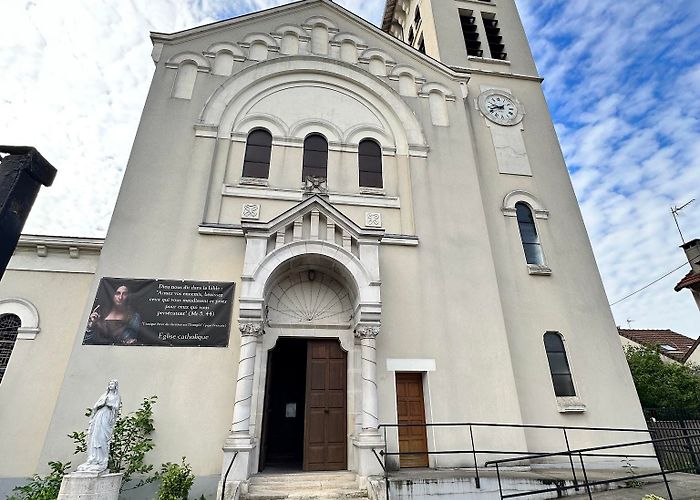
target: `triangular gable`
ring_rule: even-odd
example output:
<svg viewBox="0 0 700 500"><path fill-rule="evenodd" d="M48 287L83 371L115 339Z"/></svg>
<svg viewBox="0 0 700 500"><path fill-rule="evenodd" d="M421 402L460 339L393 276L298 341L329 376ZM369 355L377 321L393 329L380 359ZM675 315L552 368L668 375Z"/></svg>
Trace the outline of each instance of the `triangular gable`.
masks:
<svg viewBox="0 0 700 500"><path fill-rule="evenodd" d="M463 81L470 76L455 71L441 62L426 55L402 41L390 35L375 25L354 13L329 0L302 0L243 15L172 33L150 32L152 43L180 42L207 35L232 26L250 22L268 16L310 8L321 4L350 21L357 24L361 28L381 38L392 45L395 49L428 66L432 69L440 72L453 79Z"/></svg>
<svg viewBox="0 0 700 500"><path fill-rule="evenodd" d="M241 225L244 233L255 233L270 236L297 220L316 210L325 217L357 239L366 238L380 240L384 234L384 229L378 228L362 228L318 194L315 194L267 222L251 221L243 221Z"/></svg>

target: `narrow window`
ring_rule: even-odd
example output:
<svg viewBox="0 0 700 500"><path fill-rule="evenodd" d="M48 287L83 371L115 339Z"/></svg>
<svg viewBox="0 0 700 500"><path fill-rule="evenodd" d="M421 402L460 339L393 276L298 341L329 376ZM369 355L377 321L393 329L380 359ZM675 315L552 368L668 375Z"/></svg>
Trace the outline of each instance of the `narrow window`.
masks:
<svg viewBox="0 0 700 500"><path fill-rule="evenodd" d="M269 131L262 129L257 129L249 133L247 140L243 168L243 177L262 178L264 179L268 178L269 172L272 142L272 137Z"/></svg>
<svg viewBox="0 0 700 500"><path fill-rule="evenodd" d="M460 11L460 19L466 48L468 56L472 56L483 57L483 52L479 39L479 35L477 29L476 20L471 11Z"/></svg>
<svg viewBox="0 0 700 500"><path fill-rule="evenodd" d="M324 137L318 134L313 134L306 137L304 143L304 147L302 177L303 182L308 176L327 178L328 143Z"/></svg>
<svg viewBox="0 0 700 500"><path fill-rule="evenodd" d="M576 396L568 361L566 353L561 336L556 332L547 332L544 336L544 343L555 393L556 397Z"/></svg>
<svg viewBox="0 0 700 500"><path fill-rule="evenodd" d="M13 314L6 314L1 316L0 317L0 383L2 380L5 372L18 334L18 330L21 325L21 322L19 317Z"/></svg>
<svg viewBox="0 0 700 500"><path fill-rule="evenodd" d="M408 44L411 45L413 44L415 37L415 36L413 28L412 26L409 30L408 39Z"/></svg>
<svg viewBox="0 0 700 500"><path fill-rule="evenodd" d="M489 47L492 59L507 60L507 55L498 24L498 22L493 14L482 13L482 17Z"/></svg>
<svg viewBox="0 0 700 500"><path fill-rule="evenodd" d="M381 148L379 144L373 140L369 139L363 139L359 145L359 186L364 187L383 188L382 171L382 163Z"/></svg>
<svg viewBox="0 0 700 500"><path fill-rule="evenodd" d="M424 39L422 36L419 42L418 47L419 52L423 53L424 55L426 52Z"/></svg>
<svg viewBox="0 0 700 500"><path fill-rule="evenodd" d="M415 15L414 19L414 23L416 27L418 26L421 20L421 13L419 7L416 7Z"/></svg>
<svg viewBox="0 0 700 500"><path fill-rule="evenodd" d="M515 205L519 229L527 264L544 265L544 258L531 209L524 202L518 202Z"/></svg>

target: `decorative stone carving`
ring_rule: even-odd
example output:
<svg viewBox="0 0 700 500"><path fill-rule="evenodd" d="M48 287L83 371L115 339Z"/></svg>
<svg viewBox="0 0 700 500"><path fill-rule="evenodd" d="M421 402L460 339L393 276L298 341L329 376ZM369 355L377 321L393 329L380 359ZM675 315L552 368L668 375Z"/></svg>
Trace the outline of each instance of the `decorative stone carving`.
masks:
<svg viewBox="0 0 700 500"><path fill-rule="evenodd" d="M319 194L326 195L328 194L327 179L326 177L308 176L305 179L303 187L303 192L306 194Z"/></svg>
<svg viewBox="0 0 700 500"><path fill-rule="evenodd" d="M379 335L380 331L380 326L358 326L355 331L355 337L363 339L374 339Z"/></svg>
<svg viewBox="0 0 700 500"><path fill-rule="evenodd" d="M88 455L87 461L78 467L77 472L101 473L107 470L110 444L121 404L121 398L119 393L117 380L111 380L108 384L107 390L96 402L93 406L88 431L86 443Z"/></svg>
<svg viewBox="0 0 700 500"><path fill-rule="evenodd" d="M261 323L239 323L239 329L241 336L259 336L264 333L263 328Z"/></svg>
<svg viewBox="0 0 700 500"><path fill-rule="evenodd" d="M381 217L381 213L371 212L365 212L365 227L382 227Z"/></svg>
<svg viewBox="0 0 700 500"><path fill-rule="evenodd" d="M242 205L241 219L251 219L258 220L260 216L260 204L249 204L247 203Z"/></svg>

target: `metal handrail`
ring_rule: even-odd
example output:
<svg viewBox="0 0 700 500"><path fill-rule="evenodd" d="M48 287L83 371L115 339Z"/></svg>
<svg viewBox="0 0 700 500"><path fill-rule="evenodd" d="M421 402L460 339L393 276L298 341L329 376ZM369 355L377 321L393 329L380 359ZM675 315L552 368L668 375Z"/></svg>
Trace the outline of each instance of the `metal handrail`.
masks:
<svg viewBox="0 0 700 500"><path fill-rule="evenodd" d="M593 481L589 482L583 458L585 456L601 456L601 454L591 454L587 452L642 445L682 440L689 438L699 438L700 434L680 436L609 445L569 450L567 452L549 453L489 461L485 463L486 468L495 464L499 487L499 492L501 499L522 497L575 488L575 486L558 486L554 488L548 488L503 495L499 468L501 464L557 456L569 456L578 455L584 477L584 486L590 500L592 500L591 486L595 486L658 476L662 476L670 500L674 500L667 476L669 474L686 471L692 468L691 466L673 470L664 470L662 463L659 460L660 472L626 475L622 477ZM602 456L615 456L613 455L603 454ZM631 455L620 455L628 457ZM686 453L692 454L692 451Z"/></svg>
<svg viewBox="0 0 700 500"><path fill-rule="evenodd" d="M384 434L384 447L378 453L373 449L374 454L383 469L386 489L386 498L389 499L389 473L386 461L388 456L419 455L472 454L474 462L476 488L481 488L477 455L490 454L526 455L526 458L510 459L508 461L515 461L547 456L568 456L573 479L573 489L579 491L579 483L573 458L576 453L583 465L583 456L594 457L594 456L616 458L622 457L633 458L658 458L656 454L598 454L590 452L607 447L594 447L590 449L581 449L575 453L571 450L568 431L581 431L645 433L652 437L652 430L647 428L576 426L563 426L543 424L522 424L475 422L441 422L437 423L412 424L400 423L384 423L379 425ZM566 451L551 453L493 450L477 450L474 443L474 427L508 428L519 429L548 429L562 431L566 447ZM387 429L392 428L399 429L403 427L465 427L469 428L470 449L432 451L428 450L417 452L388 452ZM634 446L635 442L612 445L608 447L610 449L628 446ZM643 443L652 443L676 440L680 438L669 438L662 440L656 440L652 439ZM685 430L682 428L668 427L664 430ZM588 483L584 466L582 468L585 483ZM500 475L497 463L497 473L500 487ZM631 479L629 475L625 478Z"/></svg>

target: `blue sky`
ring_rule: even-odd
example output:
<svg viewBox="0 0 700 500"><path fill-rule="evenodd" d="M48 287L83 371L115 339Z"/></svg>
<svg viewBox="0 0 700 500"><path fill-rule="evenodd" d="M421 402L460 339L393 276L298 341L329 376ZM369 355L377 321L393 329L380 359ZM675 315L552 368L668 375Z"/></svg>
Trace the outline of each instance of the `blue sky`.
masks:
<svg viewBox="0 0 700 500"><path fill-rule="evenodd" d="M700 237L700 50L700 10L697 3L672 0L605 2L598 0L516 0L544 83L544 89L611 303L684 263L684 257L669 208L697 197L698 201L683 211L679 221L686 237ZM46 234L101 236L105 234L153 71L148 31L174 31L287 2L279 0L192 1L82 0L11 0L3 3L3 17L8 20L0 31L0 117L2 143L34 145L60 169L55 184L40 195L24 232ZM694 338L700 335L700 315L688 291L675 293L672 286L687 272L688 265L653 286L613 307L617 323L625 326L628 318L636 328L671 328ZM383 10L383 0L338 0L341 4L377 25Z"/></svg>

